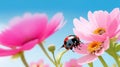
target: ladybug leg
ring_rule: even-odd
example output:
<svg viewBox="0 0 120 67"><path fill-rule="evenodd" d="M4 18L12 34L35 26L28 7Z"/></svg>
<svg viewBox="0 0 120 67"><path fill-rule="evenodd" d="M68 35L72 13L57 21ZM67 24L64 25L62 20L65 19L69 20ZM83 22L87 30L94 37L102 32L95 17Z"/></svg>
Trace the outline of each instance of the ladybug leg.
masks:
<svg viewBox="0 0 120 67"><path fill-rule="evenodd" d="M77 49L81 50L78 46Z"/></svg>
<svg viewBox="0 0 120 67"><path fill-rule="evenodd" d="M65 47L68 51L70 48L66 47Z"/></svg>
<svg viewBox="0 0 120 67"><path fill-rule="evenodd" d="M72 52L74 52L73 48L71 48Z"/></svg>
<svg viewBox="0 0 120 67"><path fill-rule="evenodd" d="M81 45L77 45L74 47L80 50Z"/></svg>
<svg viewBox="0 0 120 67"><path fill-rule="evenodd" d="M80 43L78 46L78 47L82 47Z"/></svg>
<svg viewBox="0 0 120 67"><path fill-rule="evenodd" d="M73 49L74 45L70 47L70 51L71 49L74 53Z"/></svg>
<svg viewBox="0 0 120 67"><path fill-rule="evenodd" d="M71 50L74 48L70 47Z"/></svg>

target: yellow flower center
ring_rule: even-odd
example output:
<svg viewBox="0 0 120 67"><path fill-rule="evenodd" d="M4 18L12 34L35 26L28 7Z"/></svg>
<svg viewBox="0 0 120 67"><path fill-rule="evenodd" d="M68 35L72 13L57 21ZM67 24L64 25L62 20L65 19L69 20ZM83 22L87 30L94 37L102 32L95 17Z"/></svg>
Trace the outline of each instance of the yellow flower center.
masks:
<svg viewBox="0 0 120 67"><path fill-rule="evenodd" d="M101 35L105 33L107 31L103 28L96 28L98 29L94 30L95 31L92 33L97 34Z"/></svg>
<svg viewBox="0 0 120 67"><path fill-rule="evenodd" d="M102 46L102 42L93 41L93 43L92 41L89 45L88 43L88 48L87 48L90 53L100 52L99 51L101 50Z"/></svg>
<svg viewBox="0 0 120 67"><path fill-rule="evenodd" d="M42 63L37 66L38 67L44 67L44 65Z"/></svg>

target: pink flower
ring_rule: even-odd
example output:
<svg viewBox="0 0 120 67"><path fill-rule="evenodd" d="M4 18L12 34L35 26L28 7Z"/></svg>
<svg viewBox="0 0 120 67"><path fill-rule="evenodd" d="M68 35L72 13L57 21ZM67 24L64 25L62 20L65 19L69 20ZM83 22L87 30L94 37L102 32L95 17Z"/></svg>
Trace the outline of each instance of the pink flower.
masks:
<svg viewBox="0 0 120 67"><path fill-rule="evenodd" d="M17 17L13 18L10 22L10 24L6 30L5 30L1 33L0 34L0 44L2 44L2 45L7 47L9 49L0 48L0 56L6 56L13 55L22 51L28 50L32 49L35 45L40 43L42 42L51 35L61 28L64 24L63 19L64 21L62 13L58 13L54 16L53 17L49 22L46 14L36 14L32 15L32 14L27 13L22 17Z"/></svg>
<svg viewBox="0 0 120 67"><path fill-rule="evenodd" d="M115 8L112 12L108 13L107 11L103 11L99 10L101 11L95 11L93 14L90 10L88 13L88 21L85 19L81 17L79 18L81 19L76 19L76 18L73 20L75 28L73 29L75 34L77 35L82 39L90 41L93 41L93 37L96 37L96 40L101 40L99 39L103 40L104 39L105 41L106 37L112 38L113 37L114 37L119 34L120 30L120 12L119 8Z"/></svg>
<svg viewBox="0 0 120 67"><path fill-rule="evenodd" d="M48 64L44 64L43 60L38 61L40 62L34 63L36 62L31 63L30 67L49 67L49 65Z"/></svg>
<svg viewBox="0 0 120 67"><path fill-rule="evenodd" d="M81 67L83 66L78 64L76 59L71 59L70 61L65 63L64 66L65 67Z"/></svg>
<svg viewBox="0 0 120 67"><path fill-rule="evenodd" d="M97 59L98 56L102 55L105 51L106 50L109 48L109 38L105 38L107 39L104 41L97 41L96 38L93 37L94 40L89 42L85 44L81 44L81 45L80 49L77 49L77 47L74 51L80 54L82 54L86 55L78 59L78 63L81 64L79 65L92 62Z"/></svg>

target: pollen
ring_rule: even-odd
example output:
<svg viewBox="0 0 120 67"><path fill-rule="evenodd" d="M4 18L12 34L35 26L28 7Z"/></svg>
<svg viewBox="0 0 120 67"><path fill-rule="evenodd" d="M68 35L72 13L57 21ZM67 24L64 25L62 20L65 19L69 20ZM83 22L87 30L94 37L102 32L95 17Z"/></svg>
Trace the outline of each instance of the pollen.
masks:
<svg viewBox="0 0 120 67"><path fill-rule="evenodd" d="M88 44L88 48L87 48L90 53L94 53L100 51L102 47L102 42L92 41L94 42L92 42Z"/></svg>
<svg viewBox="0 0 120 67"><path fill-rule="evenodd" d="M36 66L38 67L44 67L43 63L41 63Z"/></svg>
<svg viewBox="0 0 120 67"><path fill-rule="evenodd" d="M107 31L103 28L96 28L98 29L94 30L95 31L92 33L97 34L101 35L105 33Z"/></svg>

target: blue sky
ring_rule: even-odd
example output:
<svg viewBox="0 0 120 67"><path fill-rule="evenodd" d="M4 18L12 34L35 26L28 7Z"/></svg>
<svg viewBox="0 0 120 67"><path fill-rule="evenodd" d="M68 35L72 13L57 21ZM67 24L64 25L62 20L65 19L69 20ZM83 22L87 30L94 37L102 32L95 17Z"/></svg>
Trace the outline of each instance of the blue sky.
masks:
<svg viewBox="0 0 120 67"><path fill-rule="evenodd" d="M49 20L55 13L60 12L62 12L64 15L66 21L67 19L67 22L65 26L60 30L48 38L46 41L45 47L47 48L47 45L50 44L55 44L57 48L56 52L57 53L65 49L58 50L63 43L64 38L68 35L70 34L74 34L72 30L74 26L73 25L73 20L75 17L78 18L81 16L87 19L87 15L88 11L92 11L93 12L97 10L105 10L109 12L113 9L117 7L120 8L120 0L89 0L91 1L85 0L11 0L0 0L0 25L6 25L10 19L16 16L21 16L25 13L27 12L34 13L47 13L49 17ZM41 58L44 58L46 63L48 63L53 67L52 63L49 62L49 61L44 55L41 50L38 46L36 46L31 50L26 52L25 54L27 58L26 58L29 63L33 61L37 61ZM20 60L21 59L11 60L10 57L3 57L1 58L0 59L0 67L17 67L23 67L23 65ZM72 52L73 51L69 51L69 52L65 54L64 59L62 61L64 62L70 60L72 58L78 58L81 56L77 54ZM114 63L113 59L106 54L103 54L104 57L107 62L111 66L112 63ZM101 64L98 59L97 61L95 61L94 65L98 67L98 65L101 67ZM84 65L84 67L87 67L87 65ZM4 27L0 27L1 29Z"/></svg>

